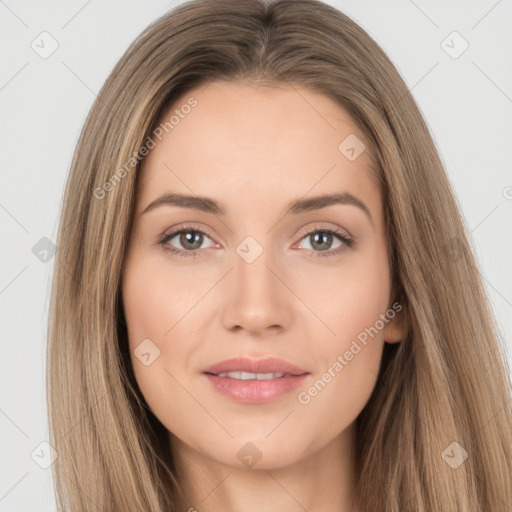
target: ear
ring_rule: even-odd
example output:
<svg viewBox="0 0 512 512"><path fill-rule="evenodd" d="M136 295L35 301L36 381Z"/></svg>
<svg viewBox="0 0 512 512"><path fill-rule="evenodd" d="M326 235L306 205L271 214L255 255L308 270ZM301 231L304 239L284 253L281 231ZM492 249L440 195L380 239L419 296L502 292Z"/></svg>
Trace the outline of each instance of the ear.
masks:
<svg viewBox="0 0 512 512"><path fill-rule="evenodd" d="M397 343L403 340L405 336L405 320L404 307L402 303L395 298L397 296L394 284L391 296L392 297L386 315L389 319L384 328L384 341L391 344Z"/></svg>
<svg viewBox="0 0 512 512"><path fill-rule="evenodd" d="M405 329L404 331L403 310L399 311L401 312L395 313L395 317L386 324L384 328L384 336L385 342L392 344L400 342L404 337Z"/></svg>

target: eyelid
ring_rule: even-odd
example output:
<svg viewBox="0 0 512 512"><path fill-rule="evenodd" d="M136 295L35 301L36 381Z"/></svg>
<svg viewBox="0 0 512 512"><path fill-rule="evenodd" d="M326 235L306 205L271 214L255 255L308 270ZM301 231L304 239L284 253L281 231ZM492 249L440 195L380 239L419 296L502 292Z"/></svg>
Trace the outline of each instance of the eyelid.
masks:
<svg viewBox="0 0 512 512"><path fill-rule="evenodd" d="M199 232L208 236L213 239L213 237L209 229L201 226L200 224L194 223L181 223L183 224L178 224L171 227L167 229L162 233L161 237L167 237L171 235L175 235L182 231L186 231L184 230Z"/></svg>
<svg viewBox="0 0 512 512"><path fill-rule="evenodd" d="M352 235L346 230L339 227L335 225L329 225L325 223L315 224L304 232L301 237L301 240L306 236L312 233L324 230L326 231L330 231L334 232L338 235L343 236L346 238L352 239Z"/></svg>

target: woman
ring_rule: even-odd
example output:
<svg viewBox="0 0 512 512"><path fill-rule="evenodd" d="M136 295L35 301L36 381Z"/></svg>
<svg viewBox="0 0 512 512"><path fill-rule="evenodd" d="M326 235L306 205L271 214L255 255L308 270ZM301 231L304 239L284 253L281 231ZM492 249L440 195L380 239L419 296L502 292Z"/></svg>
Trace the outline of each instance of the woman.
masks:
<svg viewBox="0 0 512 512"><path fill-rule="evenodd" d="M48 395L51 441L59 455L53 467L60 510L186 510L433 511L509 511L512 506L512 417L509 379L496 329L455 199L424 119L396 68L366 32L342 13L316 0L195 1L177 7L151 25L130 47L110 75L91 110L77 146L67 184L58 241L49 326Z"/></svg>

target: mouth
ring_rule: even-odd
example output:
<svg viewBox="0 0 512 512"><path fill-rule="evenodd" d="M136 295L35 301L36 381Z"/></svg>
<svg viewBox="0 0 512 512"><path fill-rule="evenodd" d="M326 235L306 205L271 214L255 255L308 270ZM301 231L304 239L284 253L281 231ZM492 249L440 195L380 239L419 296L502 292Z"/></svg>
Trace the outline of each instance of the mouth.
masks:
<svg viewBox="0 0 512 512"><path fill-rule="evenodd" d="M253 360L245 358L236 358L221 362L203 371L203 373L215 390L224 396L236 402L251 404L267 403L278 399L300 386L304 380L311 373L287 362L273 357L261 360Z"/></svg>
<svg viewBox="0 0 512 512"><path fill-rule="evenodd" d="M243 380L270 380L280 378L285 378L294 376L298 376L292 374L277 372L261 373L257 373L242 371L232 371L228 372L222 372L217 374L208 372L205 372L205 374L220 377L226 377L234 379Z"/></svg>

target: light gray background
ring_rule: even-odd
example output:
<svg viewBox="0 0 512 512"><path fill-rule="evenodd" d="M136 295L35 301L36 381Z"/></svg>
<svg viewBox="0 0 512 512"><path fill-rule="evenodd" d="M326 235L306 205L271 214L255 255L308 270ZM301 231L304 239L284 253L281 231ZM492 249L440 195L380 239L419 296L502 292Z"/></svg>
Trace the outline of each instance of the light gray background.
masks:
<svg viewBox="0 0 512 512"><path fill-rule="evenodd" d="M106 77L129 44L151 22L179 2L149 1L76 1L48 2L0 0L0 135L1 153L0 224L2 243L0 266L0 306L2 326L0 404L0 512L55 511L50 469L43 469L30 457L34 450L44 458L46 448L40 443L48 440L44 377L49 284L54 260L43 263L33 254L32 247L44 236L55 242L60 204L72 153L87 112ZM507 348L507 360L512 364L512 272L511 268L512 182L512 4L510 0L448 1L405 0L390 2L341 0L329 2L360 23L390 56L413 93L429 125L455 190L475 247L482 275ZM469 43L469 48L456 59L447 54L440 44L455 30ZM45 30L58 42L58 49L45 60L31 48L31 44ZM461 48L461 40L450 38L446 42L454 52Z"/></svg>

